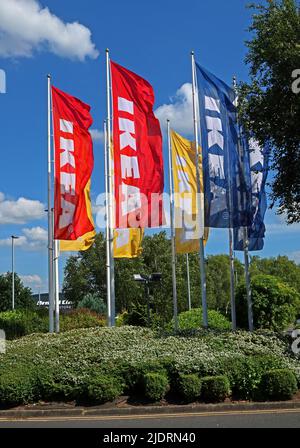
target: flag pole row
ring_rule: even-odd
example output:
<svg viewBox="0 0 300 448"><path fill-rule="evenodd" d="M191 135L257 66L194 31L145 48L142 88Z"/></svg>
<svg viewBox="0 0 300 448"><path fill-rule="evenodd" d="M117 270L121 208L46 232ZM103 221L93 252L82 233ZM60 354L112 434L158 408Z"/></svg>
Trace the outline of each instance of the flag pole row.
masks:
<svg viewBox="0 0 300 448"><path fill-rule="evenodd" d="M236 80L231 88L196 63L194 52L191 52L193 119L194 142L189 142L171 130L171 123L167 118L167 138L169 169L172 287L174 329L178 330L178 304L176 278L176 253L180 244L179 253L186 253L188 308L191 309L191 299L189 253L198 251L201 283L201 297L203 328L209 328L208 316L205 253L204 249L208 236L209 228L228 228L230 269L230 296L232 331L237 329L236 316L234 250L243 250L244 254L249 330L253 332L253 320L249 268L249 250L263 246L264 231L263 220L265 211L261 206L261 197L266 179L265 161L256 151L251 161L250 146L243 142L236 109L233 105L237 95ZM113 62L107 48L106 53L106 103L107 115L103 125L104 139L104 163L105 185L107 310L108 326L114 327L116 322L115 273L114 258L132 258L139 255L144 228L159 227L163 224L162 198L159 203L158 212L153 214L151 198L153 194L163 195L163 183L162 137L159 123L153 112L154 96L152 87L146 80ZM87 250L93 243L96 233L92 215L90 197L90 180L93 167L93 153L91 136L88 130L92 123L90 106L50 85L52 76L48 76L48 248L49 332L59 331L59 250ZM196 217L198 236L184 242L185 230L175 228L176 191L179 184L178 169L186 170L184 166L178 167L174 154L173 144L177 137L185 148L184 164L190 159L191 190L196 193L195 206L190 213ZM257 168L258 159L265 170L262 184L255 184L249 173ZM247 213L257 192L255 215ZM52 173L51 132L51 122L53 131L54 168ZM248 151L249 168L246 172L243 151ZM237 230L242 231L242 249L238 246ZM242 183L238 177L244 178L247 191L242 191ZM52 176L55 180L52 207ZM233 127L237 133L237 145L234 136ZM132 240L137 243L133 252ZM123 249L128 242L129 250ZM143 197L148 200L146 207Z"/></svg>

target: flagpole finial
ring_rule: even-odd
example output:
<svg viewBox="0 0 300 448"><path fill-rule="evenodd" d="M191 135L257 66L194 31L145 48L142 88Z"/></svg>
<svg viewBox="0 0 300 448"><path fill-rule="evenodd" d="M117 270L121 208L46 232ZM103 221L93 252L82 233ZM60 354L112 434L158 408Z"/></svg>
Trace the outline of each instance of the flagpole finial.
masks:
<svg viewBox="0 0 300 448"><path fill-rule="evenodd" d="M47 78L50 79L51 77L51 75L49 74L47 74Z"/></svg>
<svg viewBox="0 0 300 448"><path fill-rule="evenodd" d="M191 56L194 56L195 52L194 54L194 50L191 51Z"/></svg>
<svg viewBox="0 0 300 448"><path fill-rule="evenodd" d="M166 123L170 123L170 119L165 120L168 122Z"/></svg>
<svg viewBox="0 0 300 448"><path fill-rule="evenodd" d="M106 53L109 53L109 49L107 47L106 49Z"/></svg>

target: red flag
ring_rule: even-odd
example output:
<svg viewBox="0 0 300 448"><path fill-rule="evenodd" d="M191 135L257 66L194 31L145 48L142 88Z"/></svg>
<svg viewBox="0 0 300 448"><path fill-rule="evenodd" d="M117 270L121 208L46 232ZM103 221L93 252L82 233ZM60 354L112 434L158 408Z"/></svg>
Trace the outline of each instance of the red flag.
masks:
<svg viewBox="0 0 300 448"><path fill-rule="evenodd" d="M113 104L113 136L116 210L116 228L137 227L157 227L163 224L162 213L162 196L164 186L163 173L162 140L160 125L153 112L154 94L152 86L143 78L111 61Z"/></svg>
<svg viewBox="0 0 300 448"><path fill-rule="evenodd" d="M52 86L53 115L55 156L55 188L54 227L54 238L58 240L75 240L86 233L94 230L94 224L89 209L90 205L89 192L89 181L91 177L94 162L93 157L93 146L91 136L88 130L92 123L92 118L90 114L90 107L78 99L69 95Z"/></svg>

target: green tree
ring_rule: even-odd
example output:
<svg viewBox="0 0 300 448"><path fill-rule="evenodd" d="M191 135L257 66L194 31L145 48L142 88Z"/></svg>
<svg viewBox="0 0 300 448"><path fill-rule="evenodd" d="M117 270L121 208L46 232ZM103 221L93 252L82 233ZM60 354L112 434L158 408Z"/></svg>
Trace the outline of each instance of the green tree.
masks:
<svg viewBox="0 0 300 448"><path fill-rule="evenodd" d="M116 312L127 311L132 314L127 316L130 322L147 322L147 311L144 285L134 281L134 274L144 274L148 275L157 272L162 274L162 281L150 286L150 295L153 318L159 325L163 325L171 320L173 316L171 255L171 242L164 231L150 236L144 236L142 255L136 259L115 259ZM65 270L64 292L66 299L78 304L88 294L94 294L107 302L106 291L106 264L105 243L103 235L99 233L92 248L68 259ZM226 315L230 312L230 280L229 257L225 255L208 256L207 267L208 303L209 309L215 309ZM184 312L188 309L186 255L177 255L176 263L178 305L178 312ZM201 304L201 292L199 258L199 254L190 254L190 271L192 306L197 309ZM243 265L236 259L236 275L239 280L243 277Z"/></svg>
<svg viewBox="0 0 300 448"><path fill-rule="evenodd" d="M250 82L242 84L240 90L240 108L241 118L246 128L252 132L261 145L267 144L273 147L273 168L275 172L275 177L272 183L272 192L273 206L276 201L279 206L278 213L286 213L288 223L300 222L300 105L299 96L292 91L292 74L295 69L300 69L300 12L298 0L267 0L265 5L251 5L255 10L251 27L252 38L247 44L249 50L245 61L250 66Z"/></svg>
<svg viewBox="0 0 300 448"><path fill-rule="evenodd" d="M251 283L253 307L254 325L256 329L268 329L276 331L286 330L289 325L294 324L300 312L300 295L296 290L275 277L270 275L260 274L252 277ZM236 297L237 301L237 322L239 327L243 328L247 328L247 315L246 292L245 285L240 285L237 291Z"/></svg>
<svg viewBox="0 0 300 448"><path fill-rule="evenodd" d="M207 261L207 295L208 307L221 312L225 315L230 314L230 259L228 255L222 254L220 255L208 256ZM244 268L241 262L236 258L234 263L235 267L235 282L237 284L244 279Z"/></svg>
<svg viewBox="0 0 300 448"><path fill-rule="evenodd" d="M30 288L24 286L19 276L16 274L14 280L15 286L15 309L34 309L36 304L32 297L32 292ZM0 312L7 311L12 309L12 273L8 272L8 273L0 275Z"/></svg>
<svg viewBox="0 0 300 448"><path fill-rule="evenodd" d="M271 258L261 258L256 256L251 258L250 271L251 275L264 274L275 276L283 282L292 287L296 289L299 294L300 292L300 266L293 261L289 260L287 256L279 256Z"/></svg>
<svg viewBox="0 0 300 448"><path fill-rule="evenodd" d="M93 311L99 314L105 315L107 310L106 309L106 305L101 297L100 297L96 294L89 293L84 296L84 298L78 303L77 308L89 309L87 310Z"/></svg>

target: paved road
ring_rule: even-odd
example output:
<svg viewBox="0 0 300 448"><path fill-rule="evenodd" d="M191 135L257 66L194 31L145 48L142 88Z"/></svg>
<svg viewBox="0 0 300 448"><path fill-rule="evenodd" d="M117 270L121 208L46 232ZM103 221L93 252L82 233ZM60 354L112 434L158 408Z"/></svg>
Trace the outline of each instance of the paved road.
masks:
<svg viewBox="0 0 300 448"><path fill-rule="evenodd" d="M288 410L264 411L241 411L231 412L168 414L150 415L99 417L95 417L45 418L35 418L23 420L16 420L0 419L0 428L107 428L300 428L300 410Z"/></svg>

